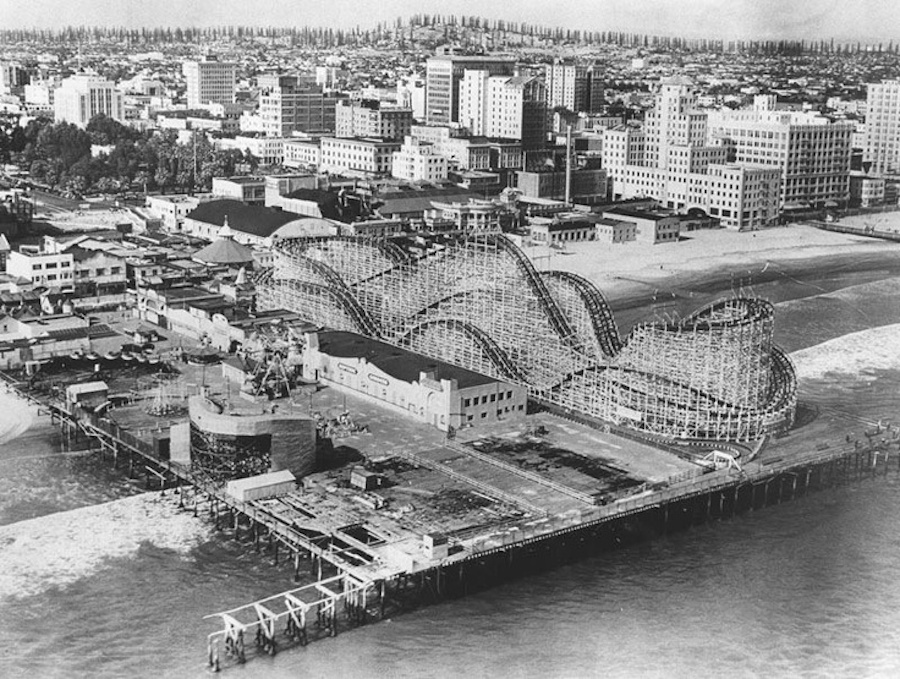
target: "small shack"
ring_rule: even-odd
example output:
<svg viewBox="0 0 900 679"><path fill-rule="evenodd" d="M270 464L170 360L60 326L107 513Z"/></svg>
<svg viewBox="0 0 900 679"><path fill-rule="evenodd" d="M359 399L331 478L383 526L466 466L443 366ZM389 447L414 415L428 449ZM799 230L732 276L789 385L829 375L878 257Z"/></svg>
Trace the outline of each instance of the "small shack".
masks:
<svg viewBox="0 0 900 679"><path fill-rule="evenodd" d="M272 498L282 496L296 489L296 477L289 470L283 470L234 480L227 482L226 492L237 500L245 502Z"/></svg>
<svg viewBox="0 0 900 679"><path fill-rule="evenodd" d="M446 559L449 554L449 541L447 536L440 533L428 533L423 536L423 546L428 558L434 560Z"/></svg>
<svg viewBox="0 0 900 679"><path fill-rule="evenodd" d="M356 466L351 470L350 481L350 485L356 488L367 491L375 489L381 486L381 478L377 473L369 471L362 467Z"/></svg>
<svg viewBox="0 0 900 679"><path fill-rule="evenodd" d="M78 406L88 409L92 409L105 403L108 401L109 387L104 381L94 381L85 383L71 385L66 388L66 400L70 407Z"/></svg>

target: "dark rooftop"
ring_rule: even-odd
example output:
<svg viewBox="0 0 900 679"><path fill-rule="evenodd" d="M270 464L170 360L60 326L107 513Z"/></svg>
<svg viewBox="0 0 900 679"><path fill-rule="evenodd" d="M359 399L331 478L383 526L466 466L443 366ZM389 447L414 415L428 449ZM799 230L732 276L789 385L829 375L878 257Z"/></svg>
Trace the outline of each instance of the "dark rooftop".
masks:
<svg viewBox="0 0 900 679"><path fill-rule="evenodd" d="M292 221L302 218L302 215L266 207L249 205L237 200L224 199L201 203L197 208L187 215L187 218L213 225L223 226L227 217L229 227L233 230L265 238L269 236L282 226Z"/></svg>
<svg viewBox="0 0 900 679"><path fill-rule="evenodd" d="M394 378L407 382L418 381L421 372L435 372L434 379L456 379L459 389L494 383L499 380L441 361L424 356L365 336L343 331L326 331L318 333L320 350L331 356L352 358L363 358Z"/></svg>
<svg viewBox="0 0 900 679"><path fill-rule="evenodd" d="M640 219L655 221L659 221L673 217L673 215L635 209L623 208L613 208L604 210L604 212L611 214Z"/></svg>

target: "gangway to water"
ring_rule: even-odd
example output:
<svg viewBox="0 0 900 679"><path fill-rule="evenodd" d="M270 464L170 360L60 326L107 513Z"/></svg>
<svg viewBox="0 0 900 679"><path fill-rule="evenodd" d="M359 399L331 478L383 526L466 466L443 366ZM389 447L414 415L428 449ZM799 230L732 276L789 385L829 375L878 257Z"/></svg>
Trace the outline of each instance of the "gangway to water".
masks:
<svg viewBox="0 0 900 679"><path fill-rule="evenodd" d="M314 633L318 636L336 636L341 611L351 623L362 624L369 612L369 604L383 599L384 588L379 589L375 581L358 579L347 573L340 574L225 611L205 616L204 619L221 619L224 628L208 635L208 661L210 668L217 672L221 667L220 646L224 648L225 656L243 664L247 658L247 644L252 634L257 652L273 655L277 651L279 631L289 641L305 646L311 640L310 619L315 614Z"/></svg>

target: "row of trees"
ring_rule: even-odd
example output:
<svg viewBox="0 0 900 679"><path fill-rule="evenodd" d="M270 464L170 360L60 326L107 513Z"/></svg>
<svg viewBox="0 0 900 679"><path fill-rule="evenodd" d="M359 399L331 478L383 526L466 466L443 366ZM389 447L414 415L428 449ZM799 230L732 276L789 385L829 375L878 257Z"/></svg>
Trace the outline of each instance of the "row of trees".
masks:
<svg viewBox="0 0 900 679"><path fill-rule="evenodd" d="M18 29L0 31L0 43L38 42L43 43L59 42L65 44L112 42L134 45L183 45L225 40L235 42L263 40L279 40L295 46L317 48L370 45L393 39L404 42L409 39L414 28L443 28L445 36L459 38L458 29L505 33L508 41L515 35L521 36L520 43L525 44L525 38L572 44L614 44L619 46L682 50L694 52L731 52L782 55L788 56L811 53L843 54L869 52L900 54L900 45L893 42L869 45L820 40L726 41L714 38L689 38L611 31L586 31L491 19L474 16L432 15L418 13L406 19L398 18L392 25L388 22L380 23L373 29L354 28L347 30L324 27L264 27L260 26L166 27L131 29L120 27L96 27L72 26L56 30Z"/></svg>
<svg viewBox="0 0 900 679"><path fill-rule="evenodd" d="M211 189L212 177L251 173L257 166L256 158L236 150L221 151L215 148L205 135L199 133L190 144L178 144L175 131L163 133L141 132L102 115L92 118L85 129L66 123L53 123L47 120L31 121L25 128L17 127L10 132L0 131L0 155L7 162L12 162L29 171L33 181L59 191L80 194L91 192L114 193L130 190L194 191ZM105 150L96 156L92 155L93 145L105 146Z"/></svg>

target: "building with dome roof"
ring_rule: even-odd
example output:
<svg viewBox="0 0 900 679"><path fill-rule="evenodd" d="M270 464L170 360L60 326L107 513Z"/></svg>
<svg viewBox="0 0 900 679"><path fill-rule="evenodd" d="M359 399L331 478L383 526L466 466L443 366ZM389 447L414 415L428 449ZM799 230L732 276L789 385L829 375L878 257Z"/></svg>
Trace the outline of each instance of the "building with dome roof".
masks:
<svg viewBox="0 0 900 679"><path fill-rule="evenodd" d="M238 267L242 267L252 263L254 259L252 250L247 246L235 241L233 232L228 223L228 218L225 214L224 223L217 233L216 240L193 254L193 260L209 265L224 265Z"/></svg>

